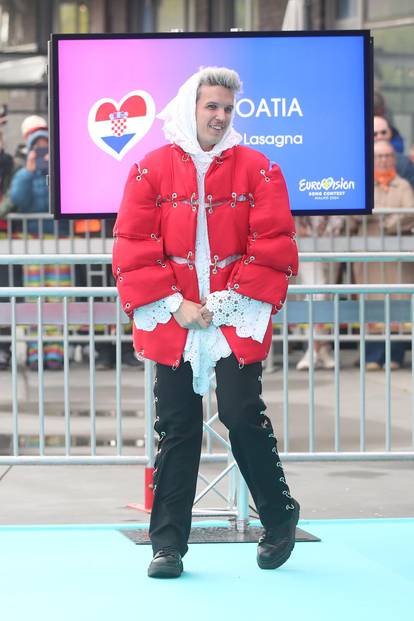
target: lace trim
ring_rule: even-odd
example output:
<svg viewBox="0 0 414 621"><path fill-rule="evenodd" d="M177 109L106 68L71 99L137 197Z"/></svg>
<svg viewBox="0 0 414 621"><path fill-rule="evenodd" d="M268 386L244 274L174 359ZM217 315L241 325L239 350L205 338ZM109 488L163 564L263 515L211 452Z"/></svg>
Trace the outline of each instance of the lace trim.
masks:
<svg viewBox="0 0 414 621"><path fill-rule="evenodd" d="M199 207L197 217L196 239L195 258L195 265L200 295L201 299L205 299L210 292L210 247L208 235L208 230L206 214L204 179L207 170L211 162L207 163L198 161L196 157L192 157L197 171L197 182L199 198Z"/></svg>
<svg viewBox="0 0 414 621"><path fill-rule="evenodd" d="M210 324L210 327L202 330L190 330L187 337L183 356L185 362L190 362L193 374L193 389L195 393L202 395L208 392L211 378L218 360L231 355L231 349L221 330Z"/></svg>
<svg viewBox="0 0 414 621"><path fill-rule="evenodd" d="M165 324L170 320L171 314L177 310L183 300L183 296L177 292L158 301L145 305L134 310L134 321L136 328L148 331L153 331L158 323Z"/></svg>
<svg viewBox="0 0 414 621"><path fill-rule="evenodd" d="M214 313L213 320L213 324L217 327L221 325L232 326L236 328L236 333L239 337L244 338L250 337L259 342L262 343L269 321L272 308L270 304L253 299L249 297L238 294L231 290L225 290L212 293L207 298L206 307Z"/></svg>

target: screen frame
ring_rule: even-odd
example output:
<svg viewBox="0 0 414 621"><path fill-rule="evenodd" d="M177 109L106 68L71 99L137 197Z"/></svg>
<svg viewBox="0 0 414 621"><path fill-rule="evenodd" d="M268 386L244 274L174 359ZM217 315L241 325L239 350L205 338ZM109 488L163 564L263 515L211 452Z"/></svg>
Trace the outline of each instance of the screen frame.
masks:
<svg viewBox="0 0 414 621"><path fill-rule="evenodd" d="M102 33L80 34L51 34L48 44L48 78L49 124L50 131L49 150L50 166L47 178L49 189L50 210L56 220L105 219L116 218L117 212L69 214L61 212L60 171L59 94L59 42L64 40L165 39L224 38L257 38L272 37L276 38L289 37L361 37L363 41L364 101L364 109L365 179L365 209L291 210L294 216L347 215L368 215L372 213L374 204L373 123L373 38L368 30L335 30L313 31L268 31L208 32L162 33Z"/></svg>

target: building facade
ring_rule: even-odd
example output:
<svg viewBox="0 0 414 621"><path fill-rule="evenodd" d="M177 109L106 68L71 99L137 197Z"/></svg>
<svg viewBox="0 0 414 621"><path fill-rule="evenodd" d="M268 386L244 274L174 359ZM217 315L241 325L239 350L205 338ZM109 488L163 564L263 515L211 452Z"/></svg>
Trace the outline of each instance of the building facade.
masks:
<svg viewBox="0 0 414 621"><path fill-rule="evenodd" d="M50 33L123 33L158 32L176 30L199 32L227 31L233 28L258 31L281 30L289 0L116 0L76 0L0 0L0 104L8 104L9 116L5 131L7 144L12 145L20 141L19 128L22 117L32 113L47 114L47 43ZM412 0L290 0L290 4L302 15L301 27L311 30L370 28L374 37L374 59L375 85L385 97L387 113L404 138L407 151L414 142L414 6Z"/></svg>

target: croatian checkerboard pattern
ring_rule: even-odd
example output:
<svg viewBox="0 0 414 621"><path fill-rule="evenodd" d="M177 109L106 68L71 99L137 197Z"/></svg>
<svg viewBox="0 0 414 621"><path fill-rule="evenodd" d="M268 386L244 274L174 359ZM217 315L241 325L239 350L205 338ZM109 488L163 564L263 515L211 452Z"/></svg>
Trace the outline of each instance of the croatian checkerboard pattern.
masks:
<svg viewBox="0 0 414 621"><path fill-rule="evenodd" d="M121 136L125 133L127 120L126 118L114 118L116 119L111 119L111 125L112 133L116 136Z"/></svg>

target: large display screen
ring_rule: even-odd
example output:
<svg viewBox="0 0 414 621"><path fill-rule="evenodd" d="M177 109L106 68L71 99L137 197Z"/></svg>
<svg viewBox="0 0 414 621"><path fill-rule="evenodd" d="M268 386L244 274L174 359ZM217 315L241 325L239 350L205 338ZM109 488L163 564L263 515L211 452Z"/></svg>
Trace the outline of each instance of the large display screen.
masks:
<svg viewBox="0 0 414 621"><path fill-rule="evenodd" d="M57 218L111 217L117 214L129 168L148 152L165 144L161 121L157 116L189 76L205 66L225 66L238 71L243 83L243 91L237 97L234 126L243 136L242 144L263 152L271 162L277 162L285 175L293 214L333 214L370 213L372 206L372 43L368 31L341 31L337 32L315 32L118 35L52 35L50 50L50 119L52 136L50 177L52 210Z"/></svg>

